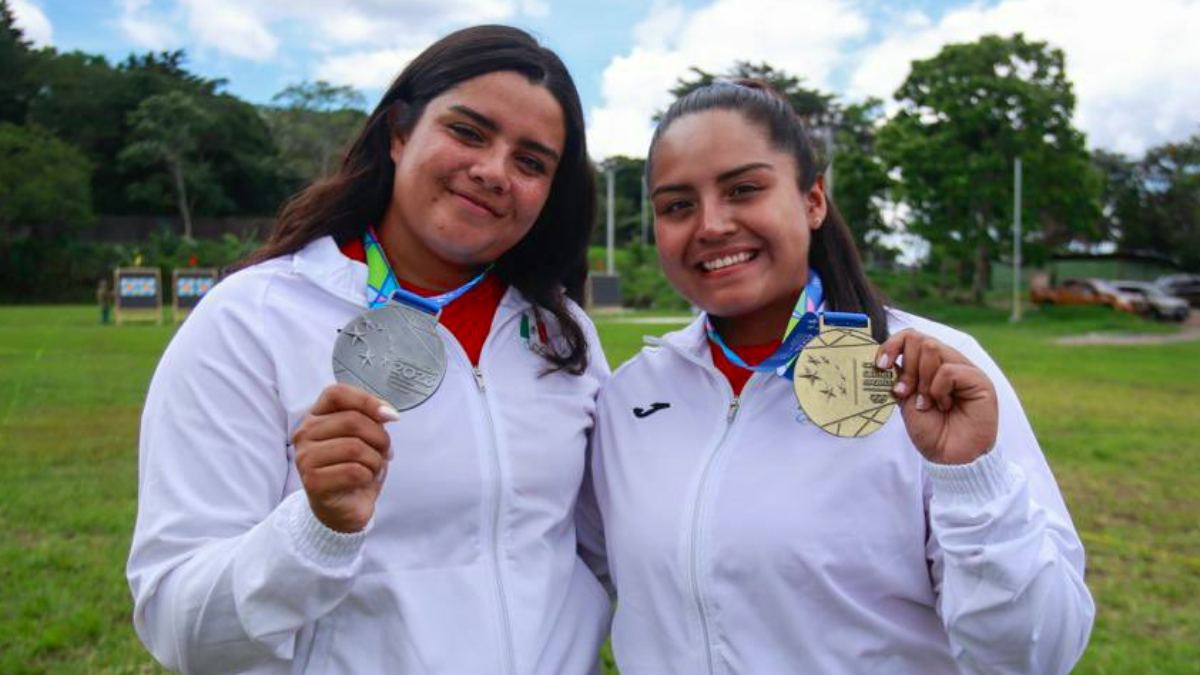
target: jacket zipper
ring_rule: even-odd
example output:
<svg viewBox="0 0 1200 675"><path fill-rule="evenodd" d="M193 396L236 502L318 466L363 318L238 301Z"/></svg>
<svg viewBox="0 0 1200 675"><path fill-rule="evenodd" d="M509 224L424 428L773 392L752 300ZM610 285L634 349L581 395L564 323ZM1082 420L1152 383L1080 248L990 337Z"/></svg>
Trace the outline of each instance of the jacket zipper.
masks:
<svg viewBox="0 0 1200 675"><path fill-rule="evenodd" d="M492 479L492 498L489 505L492 512L491 534L494 578L501 629L502 649L504 653L504 672L512 675L516 673L511 621L504 584L501 563L500 526L503 486L499 453L499 446L493 414L488 399L486 386L481 368L472 363L457 340L449 330L439 324L438 329L447 333L451 337L449 341L463 362L471 371L484 412L488 435L491 441ZM502 318L492 326L480 350L480 363L493 336L522 312L516 312Z"/></svg>
<svg viewBox="0 0 1200 675"><path fill-rule="evenodd" d="M511 622L504 585L501 561L500 526L503 486L501 476L501 465L494 421L488 400L483 375L479 367L472 365L472 371L484 410L487 427L491 441L494 496L491 503L492 513L492 546L495 586L501 621L503 646L506 668L505 673L516 673L513 650Z"/></svg>
<svg viewBox="0 0 1200 675"><path fill-rule="evenodd" d="M712 469L721 453L741 406L741 396L733 395L727 410L724 428L720 437L710 453L702 472L694 503L690 543L690 578L693 597L700 623L705 653L707 673L713 675L715 671L710 632L709 622L700 585L700 569L699 552L700 529L705 513L704 504ZM721 376L720 381L728 387L728 382Z"/></svg>

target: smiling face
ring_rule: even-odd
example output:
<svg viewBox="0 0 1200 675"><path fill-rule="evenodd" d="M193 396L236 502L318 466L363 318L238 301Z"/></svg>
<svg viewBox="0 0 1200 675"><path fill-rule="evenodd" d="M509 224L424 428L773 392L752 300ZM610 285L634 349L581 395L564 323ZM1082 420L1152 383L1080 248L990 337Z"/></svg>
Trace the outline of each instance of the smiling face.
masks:
<svg viewBox="0 0 1200 675"><path fill-rule="evenodd" d="M528 234L546 202L566 139L562 109L549 91L515 72L501 71L466 80L429 101L414 128L404 136L393 137L390 154L395 166L392 198L384 217L380 238L398 277L431 290L443 290L466 282L481 266L494 261Z"/></svg>
<svg viewBox="0 0 1200 675"><path fill-rule="evenodd" d="M827 206L821 180L805 193L799 189L795 157L772 147L767 131L734 111L717 109L681 116L661 135L655 147L649 180L655 215L655 235L664 273L682 294L717 320L724 339L731 344L756 344L779 338L807 278L810 235L823 221Z"/></svg>

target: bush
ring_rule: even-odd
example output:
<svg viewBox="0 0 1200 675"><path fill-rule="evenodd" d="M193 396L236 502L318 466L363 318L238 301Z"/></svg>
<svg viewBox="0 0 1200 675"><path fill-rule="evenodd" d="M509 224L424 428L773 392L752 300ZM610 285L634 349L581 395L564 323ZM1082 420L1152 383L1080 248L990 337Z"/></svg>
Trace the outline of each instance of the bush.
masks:
<svg viewBox="0 0 1200 675"><path fill-rule="evenodd" d="M101 278L110 280L114 267L135 265L160 268L165 288L170 286L169 281L174 268L191 266L194 258L195 266L221 268L243 257L258 246L257 241L228 234L220 239L186 241L173 233L164 232L152 237L143 244L129 244L79 241L63 236L51 241L23 240L5 247L0 244L0 258L5 262L0 268L0 303L31 303L94 302L97 283ZM164 302L171 300L169 295L164 297Z"/></svg>

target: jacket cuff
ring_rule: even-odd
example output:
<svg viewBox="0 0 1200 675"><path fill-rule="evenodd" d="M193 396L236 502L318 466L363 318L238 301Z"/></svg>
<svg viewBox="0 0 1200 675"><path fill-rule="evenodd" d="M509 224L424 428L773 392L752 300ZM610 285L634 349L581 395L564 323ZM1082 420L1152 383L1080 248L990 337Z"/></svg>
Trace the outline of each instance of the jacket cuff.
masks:
<svg viewBox="0 0 1200 675"><path fill-rule="evenodd" d="M924 460L925 468L931 479L933 491L933 498L947 504L984 504L1009 492L1019 477L997 447L966 464L958 465L940 464Z"/></svg>
<svg viewBox="0 0 1200 675"><path fill-rule="evenodd" d="M349 566L356 561L365 543L365 537L374 521L361 531L353 533L342 533L331 529L318 520L311 510L306 493L302 490L298 490L286 499L288 509L287 528L293 544L300 556L325 569L336 569Z"/></svg>

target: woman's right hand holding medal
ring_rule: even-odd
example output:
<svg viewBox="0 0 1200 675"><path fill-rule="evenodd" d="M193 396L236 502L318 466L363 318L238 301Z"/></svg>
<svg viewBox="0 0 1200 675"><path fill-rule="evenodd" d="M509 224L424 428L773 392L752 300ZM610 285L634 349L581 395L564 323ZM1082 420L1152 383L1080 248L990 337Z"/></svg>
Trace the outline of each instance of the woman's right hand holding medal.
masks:
<svg viewBox="0 0 1200 675"><path fill-rule="evenodd" d="M324 525L335 531L346 533L362 531L372 517L391 453L389 436L383 425L399 419L399 413L389 404L359 388L339 383L326 388L292 437L296 450L295 462L313 513Z"/></svg>

